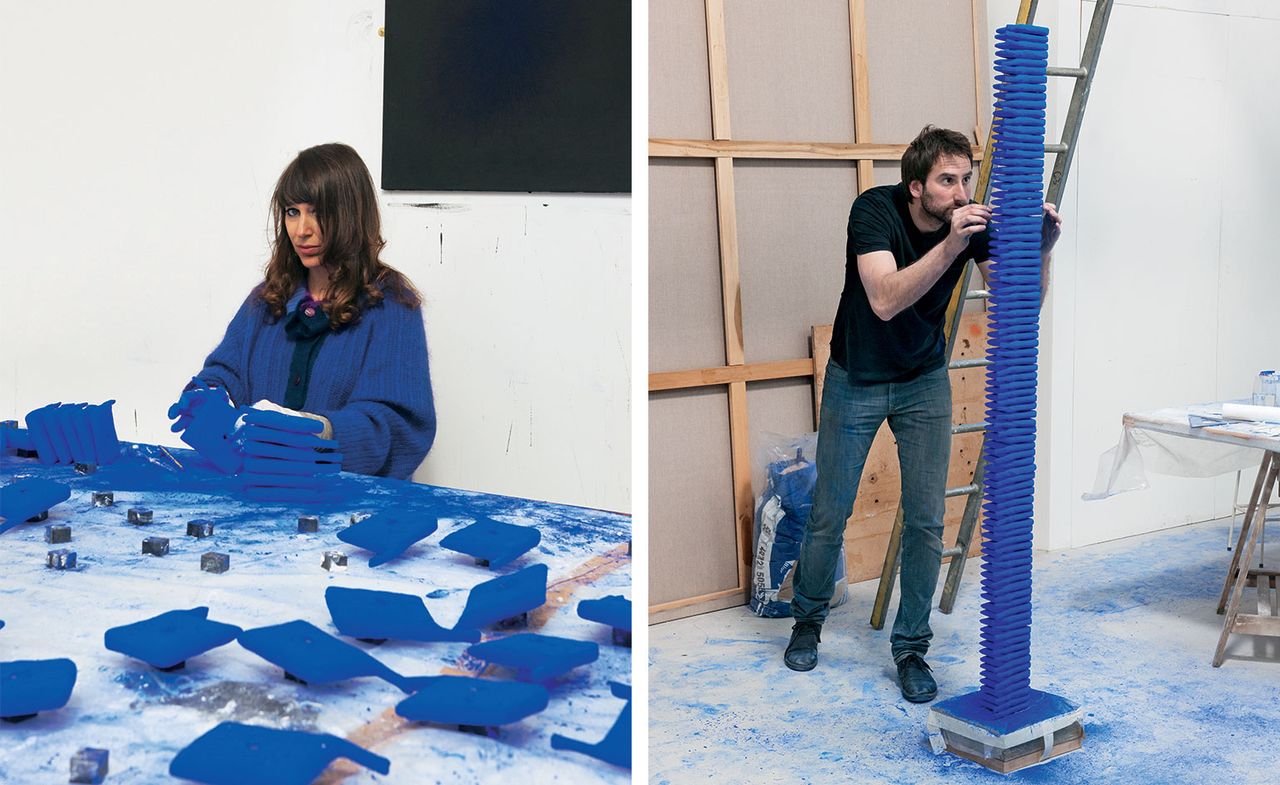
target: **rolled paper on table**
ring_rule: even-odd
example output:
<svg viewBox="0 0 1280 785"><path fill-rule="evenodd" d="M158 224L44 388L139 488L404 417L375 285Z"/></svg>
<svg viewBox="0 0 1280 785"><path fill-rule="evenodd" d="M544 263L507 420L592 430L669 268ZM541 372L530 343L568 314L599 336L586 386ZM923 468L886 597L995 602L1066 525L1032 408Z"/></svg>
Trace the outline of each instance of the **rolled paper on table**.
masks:
<svg viewBox="0 0 1280 785"><path fill-rule="evenodd" d="M323 429L323 423L315 419L294 415L289 415L274 411L249 408L243 416L245 423L280 430L302 433L321 433Z"/></svg>
<svg viewBox="0 0 1280 785"><path fill-rule="evenodd" d="M1223 403L1223 416L1229 419L1276 423L1280 423L1280 407L1274 406L1264 406L1244 404Z"/></svg>

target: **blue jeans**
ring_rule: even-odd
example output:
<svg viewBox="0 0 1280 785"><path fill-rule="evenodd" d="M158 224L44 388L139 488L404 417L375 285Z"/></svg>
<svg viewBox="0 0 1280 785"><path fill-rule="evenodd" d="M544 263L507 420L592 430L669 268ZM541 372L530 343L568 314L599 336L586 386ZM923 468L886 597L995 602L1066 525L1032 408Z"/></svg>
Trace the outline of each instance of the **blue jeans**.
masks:
<svg viewBox="0 0 1280 785"><path fill-rule="evenodd" d="M824 621L834 589L834 572L848 517L851 513L865 462L877 431L886 419L897 441L901 475L901 505L905 521L901 541L901 598L891 637L891 651L896 662L910 653L926 654L932 634L929 618L941 562L945 494L950 454L952 415L951 389L946 366L904 383L853 385L839 364L828 362L823 393L817 451L817 477L813 503L793 580L792 614L797 621Z"/></svg>

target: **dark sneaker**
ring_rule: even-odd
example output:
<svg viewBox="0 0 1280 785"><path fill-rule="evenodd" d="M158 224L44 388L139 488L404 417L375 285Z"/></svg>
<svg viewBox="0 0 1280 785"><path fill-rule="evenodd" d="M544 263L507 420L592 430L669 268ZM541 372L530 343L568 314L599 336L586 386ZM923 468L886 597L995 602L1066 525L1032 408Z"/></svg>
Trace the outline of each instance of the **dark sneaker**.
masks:
<svg viewBox="0 0 1280 785"><path fill-rule="evenodd" d="M797 671L808 671L813 669L817 662L817 644L820 640L821 623L806 621L799 621L794 624L790 640L784 655L784 661L788 668Z"/></svg>
<svg viewBox="0 0 1280 785"><path fill-rule="evenodd" d="M937 684L931 673L931 668L919 654L910 653L897 663L897 670L901 692L904 698L911 702L917 703L928 702L936 696L937 690Z"/></svg>

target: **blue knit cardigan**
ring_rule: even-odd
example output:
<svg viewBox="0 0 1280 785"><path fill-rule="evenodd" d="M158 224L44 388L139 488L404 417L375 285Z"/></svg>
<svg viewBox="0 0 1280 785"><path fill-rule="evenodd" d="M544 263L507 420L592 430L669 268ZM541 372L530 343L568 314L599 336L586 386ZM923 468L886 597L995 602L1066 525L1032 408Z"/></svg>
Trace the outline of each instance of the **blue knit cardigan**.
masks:
<svg viewBox="0 0 1280 785"><path fill-rule="evenodd" d="M376 305L363 308L358 321L326 336L316 356L302 410L329 418L342 455L344 471L407 479L420 464L435 441L436 420L429 374L425 329L421 311L387 299ZM249 405L263 399L283 405L294 347L284 330L285 317L273 318L256 287L239 309L218 346L209 355L197 378L225 389L236 405ZM287 305L290 313L306 294L301 287Z"/></svg>

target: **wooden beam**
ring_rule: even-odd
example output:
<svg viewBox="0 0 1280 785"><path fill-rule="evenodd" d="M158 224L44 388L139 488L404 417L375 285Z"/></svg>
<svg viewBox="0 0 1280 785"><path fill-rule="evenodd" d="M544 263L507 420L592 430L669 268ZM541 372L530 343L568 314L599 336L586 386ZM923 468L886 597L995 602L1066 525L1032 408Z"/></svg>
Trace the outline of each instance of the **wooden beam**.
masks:
<svg viewBox="0 0 1280 785"><path fill-rule="evenodd" d="M869 92L869 78L866 58L867 42L865 12L865 0L849 0L850 43L853 90L853 101L855 142L861 144L871 143L871 126ZM857 168L858 192L862 193L874 186L874 166L871 160L858 159Z"/></svg>
<svg viewBox="0 0 1280 785"><path fill-rule="evenodd" d="M649 373L649 392L730 384L736 382L749 382L813 376L813 361L809 359L776 361L675 371Z"/></svg>
<svg viewBox="0 0 1280 785"><path fill-rule="evenodd" d="M740 586L734 588L649 606L649 611L651 623L668 620L660 616L677 610L693 609L691 613L684 613L671 616L677 618L696 613L707 612L741 604L746 601L748 589Z"/></svg>
<svg viewBox="0 0 1280 785"><path fill-rule="evenodd" d="M648 155L652 158L732 158L816 160L899 161L907 148L907 144L877 144L805 142L681 139L650 138ZM976 162L983 158L983 148L974 146L971 151Z"/></svg>
<svg viewBox="0 0 1280 785"><path fill-rule="evenodd" d="M908 145L806 142L650 138L648 154L654 158L736 158L826 160L875 160L898 161Z"/></svg>
<svg viewBox="0 0 1280 785"><path fill-rule="evenodd" d="M741 293L735 191L732 158L718 156L715 160L715 178L721 269L721 279L726 366L742 366L745 356L741 301ZM754 498L751 486L749 427L745 381L729 383L729 424L736 541L738 556L738 587L749 586ZM719 141L731 138L724 0L706 0L709 72L711 88L713 137Z"/></svg>
<svg viewBox="0 0 1280 785"><path fill-rule="evenodd" d="M705 8L708 54L709 79L713 136L714 139L729 139L731 135L729 117L728 71L724 13L724 0L705 0Z"/></svg>
<svg viewBox="0 0 1280 785"><path fill-rule="evenodd" d="M753 550L754 506L755 501L752 487L748 408L745 382L734 382L729 385L729 402L732 481L734 488L735 519L739 560L739 585L745 587L750 585Z"/></svg>
<svg viewBox="0 0 1280 785"><path fill-rule="evenodd" d="M733 165L732 159L718 158L715 162L715 177L721 275L723 322L726 356L726 365L741 365L744 361L744 343L742 319L738 237L736 227L736 204Z"/></svg>
<svg viewBox="0 0 1280 785"><path fill-rule="evenodd" d="M985 118L983 95L984 88L987 83L985 76L985 41L986 35L985 26L980 30L980 19L985 19L985 15L980 12L979 5L980 0L971 0L971 23L973 39L974 70L975 82L975 143L981 143L985 136L982 128L982 124Z"/></svg>

